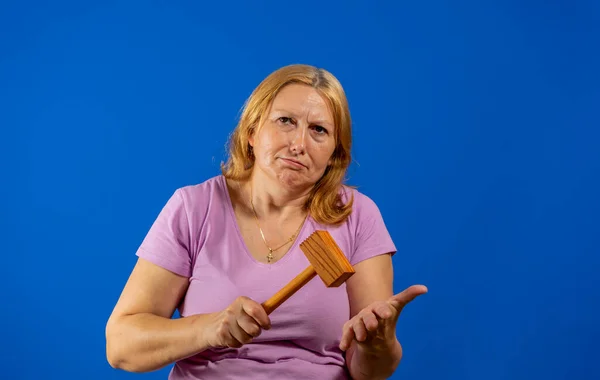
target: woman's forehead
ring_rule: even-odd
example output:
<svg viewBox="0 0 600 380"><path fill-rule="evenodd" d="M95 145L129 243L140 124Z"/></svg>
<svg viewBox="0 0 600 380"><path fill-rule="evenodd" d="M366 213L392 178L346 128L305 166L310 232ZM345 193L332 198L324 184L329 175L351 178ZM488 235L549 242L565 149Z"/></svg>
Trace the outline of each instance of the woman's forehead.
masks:
<svg viewBox="0 0 600 380"><path fill-rule="evenodd" d="M274 98L270 108L271 112L284 112L288 113L292 116L300 118L308 116L323 122L333 125L333 117L328 100L315 89L309 86L303 85L288 85L281 90Z"/></svg>

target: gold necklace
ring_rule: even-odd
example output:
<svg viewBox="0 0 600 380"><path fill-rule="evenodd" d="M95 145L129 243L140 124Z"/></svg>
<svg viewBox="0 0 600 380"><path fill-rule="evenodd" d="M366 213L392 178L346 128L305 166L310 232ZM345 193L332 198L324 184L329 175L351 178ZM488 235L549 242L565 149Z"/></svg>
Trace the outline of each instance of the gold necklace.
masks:
<svg viewBox="0 0 600 380"><path fill-rule="evenodd" d="M259 229L262 238L265 245L269 251L266 257L269 264L274 259L273 252L281 248L289 243L295 239L306 219L306 216L305 218L298 228L294 233L286 242L275 248L271 248L268 244L266 240L258 219L253 203L251 194L250 201L251 205L257 226Z"/></svg>

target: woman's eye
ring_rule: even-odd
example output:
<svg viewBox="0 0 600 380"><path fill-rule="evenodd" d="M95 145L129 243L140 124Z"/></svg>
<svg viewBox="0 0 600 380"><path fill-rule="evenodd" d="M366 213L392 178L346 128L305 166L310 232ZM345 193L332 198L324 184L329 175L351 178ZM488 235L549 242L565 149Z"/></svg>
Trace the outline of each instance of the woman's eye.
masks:
<svg viewBox="0 0 600 380"><path fill-rule="evenodd" d="M319 126L315 126L314 129L318 134L326 134L328 133L327 129L323 128L325 127Z"/></svg>
<svg viewBox="0 0 600 380"><path fill-rule="evenodd" d="M277 120L280 120L278 121L284 124L287 124L292 122L292 119L288 117L281 117Z"/></svg>

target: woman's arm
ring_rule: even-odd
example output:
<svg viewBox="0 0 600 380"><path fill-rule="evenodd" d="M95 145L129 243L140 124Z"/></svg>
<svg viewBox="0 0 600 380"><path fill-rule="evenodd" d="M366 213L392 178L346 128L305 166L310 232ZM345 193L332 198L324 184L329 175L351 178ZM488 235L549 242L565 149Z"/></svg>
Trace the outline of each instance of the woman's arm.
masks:
<svg viewBox="0 0 600 380"><path fill-rule="evenodd" d="M188 279L178 275L140 258L137 263L106 325L106 352L108 361L112 367L132 372L144 372L156 370L176 361L193 355L205 349L207 344L201 338L202 327L207 321L208 315L201 315L185 318L171 319L176 307L187 290Z"/></svg>
<svg viewBox="0 0 600 380"><path fill-rule="evenodd" d="M356 273L346 282L351 314L349 323L344 328L344 337L352 339L348 347L343 337L342 344L347 351L346 358L349 371L354 380L370 379L368 380L387 379L392 375L400 362L402 355L402 349L395 335L395 331L390 331L368 340L365 324L370 325L374 322L377 327L377 320L373 321L369 318L359 318L358 314L362 311L368 310L371 306L384 305L393 295L393 268L390 254L384 254L363 261L354 266ZM365 316L372 315L365 312ZM356 339L365 340L360 342Z"/></svg>

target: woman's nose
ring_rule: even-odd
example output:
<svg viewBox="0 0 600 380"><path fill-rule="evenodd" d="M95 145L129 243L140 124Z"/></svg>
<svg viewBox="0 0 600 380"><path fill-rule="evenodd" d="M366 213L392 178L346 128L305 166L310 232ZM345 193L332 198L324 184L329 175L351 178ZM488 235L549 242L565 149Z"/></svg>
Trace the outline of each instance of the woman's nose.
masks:
<svg viewBox="0 0 600 380"><path fill-rule="evenodd" d="M303 154L305 151L305 141L307 128L299 126L295 130L292 134L290 145L290 150L296 154Z"/></svg>

